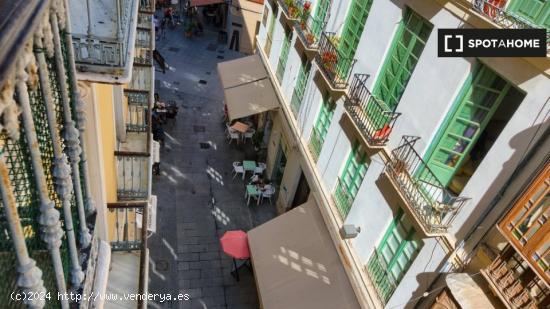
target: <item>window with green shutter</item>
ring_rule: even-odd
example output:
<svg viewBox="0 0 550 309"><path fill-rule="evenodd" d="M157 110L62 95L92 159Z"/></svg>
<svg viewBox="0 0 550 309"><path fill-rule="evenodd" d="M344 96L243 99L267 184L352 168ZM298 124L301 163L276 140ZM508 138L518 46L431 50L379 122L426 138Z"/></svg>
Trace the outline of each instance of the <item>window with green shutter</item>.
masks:
<svg viewBox="0 0 550 309"><path fill-rule="evenodd" d="M509 107L517 106L523 97L512 85L483 64L479 64L472 75L466 82L451 111L429 148L427 159L428 165L442 184L447 187L451 180L463 162L469 155L503 100L508 100L505 107L509 109L505 112L507 118L498 120L501 128L511 116L514 110Z"/></svg>
<svg viewBox="0 0 550 309"><path fill-rule="evenodd" d="M309 147L312 154L315 160L317 160L322 148L327 133L330 126L334 111L335 106L333 101L329 94L325 92L321 106L320 111L315 122L311 135L310 140Z"/></svg>
<svg viewBox="0 0 550 309"><path fill-rule="evenodd" d="M268 57L270 54L272 43L273 34L275 26L275 21L278 14L278 9L277 5L274 5L273 8L269 22L269 25L267 35L266 43L264 47L265 53L266 53Z"/></svg>
<svg viewBox="0 0 550 309"><path fill-rule="evenodd" d="M286 67L287 60L290 47L292 38L292 33L293 33L291 29L287 27L285 27L285 38L284 38L282 47L276 72L276 76L279 82L280 83L281 83L283 78Z"/></svg>
<svg viewBox="0 0 550 309"><path fill-rule="evenodd" d="M369 163L369 159L361 144L357 141L356 141L348 158L343 171L338 180L335 191L334 196L336 204L343 218L345 218L349 212L367 171Z"/></svg>
<svg viewBox="0 0 550 309"><path fill-rule="evenodd" d="M338 49L342 56L349 59L354 58L369 12L372 4L372 0L352 0L341 35L338 45ZM347 76L351 67L351 61L345 67L341 68L342 72L340 72L340 76Z"/></svg>
<svg viewBox="0 0 550 309"><path fill-rule="evenodd" d="M314 14L312 26L312 34L317 38L320 36L324 22L327 17L327 13L330 6L330 0L320 0L317 4Z"/></svg>
<svg viewBox="0 0 550 309"><path fill-rule="evenodd" d="M310 72L311 66L311 62L304 57L302 60L300 68L298 74L296 83L292 97L291 102L291 108L295 116L298 114L303 98Z"/></svg>
<svg viewBox="0 0 550 309"><path fill-rule="evenodd" d="M403 19L400 24L389 51L387 55L373 91L374 95L386 103L389 109L394 110L398 104L422 52L433 27L429 22L413 11L406 7Z"/></svg>
<svg viewBox="0 0 550 309"><path fill-rule="evenodd" d="M513 0L508 7L508 11L513 15L528 22L528 23L550 29L550 1L546 0Z"/></svg>
<svg viewBox="0 0 550 309"><path fill-rule="evenodd" d="M374 252L367 264L367 271L381 299L386 303L391 296L423 246L422 242L416 233L412 225L401 210L390 224L381 242Z"/></svg>

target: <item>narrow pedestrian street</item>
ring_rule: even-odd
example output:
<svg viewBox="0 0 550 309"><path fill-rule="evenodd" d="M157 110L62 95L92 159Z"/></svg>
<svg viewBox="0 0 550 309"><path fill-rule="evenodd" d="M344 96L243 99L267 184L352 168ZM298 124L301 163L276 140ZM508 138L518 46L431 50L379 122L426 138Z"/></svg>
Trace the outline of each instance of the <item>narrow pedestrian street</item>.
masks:
<svg viewBox="0 0 550 309"><path fill-rule="evenodd" d="M242 160L251 155L248 146L227 145L222 119L223 111L223 94L216 68L216 63L244 56L217 43L217 30L206 28L203 35L185 39L180 28L173 30L167 29L166 36L156 42L156 48L165 58L172 69L163 74L157 68L155 89L163 102L174 100L180 108L176 119L169 119L165 125L166 145L161 150L161 175L153 177L153 194L158 197L157 232L149 238L150 262L149 279L150 293L188 293L192 299L182 302L149 302L149 308L259 308L258 299L252 271L246 267L241 268L239 283L231 276L232 260L220 250L219 238L228 230L248 230L276 216L275 205L268 204L247 206L244 197L245 183L238 177L232 179L232 162Z"/></svg>

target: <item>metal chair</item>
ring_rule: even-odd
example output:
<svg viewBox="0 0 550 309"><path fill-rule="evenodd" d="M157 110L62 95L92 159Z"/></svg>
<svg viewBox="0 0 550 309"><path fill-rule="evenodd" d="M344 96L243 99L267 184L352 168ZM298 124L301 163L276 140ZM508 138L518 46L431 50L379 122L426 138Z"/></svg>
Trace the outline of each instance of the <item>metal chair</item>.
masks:
<svg viewBox="0 0 550 309"><path fill-rule="evenodd" d="M263 173L266 168L266 164L261 162L259 162L258 161L257 166L254 171L254 174L261 174L259 175L263 174Z"/></svg>
<svg viewBox="0 0 550 309"><path fill-rule="evenodd" d="M254 135L256 131L254 130L256 129L248 129L247 132L246 132L242 134L242 138L243 142L246 142L247 139L252 140L252 138Z"/></svg>
<svg viewBox="0 0 550 309"><path fill-rule="evenodd" d="M241 162L233 162L233 171L234 175L233 176L233 180L237 175L238 174L242 174L243 180L244 178L245 172Z"/></svg>
<svg viewBox="0 0 550 309"><path fill-rule="evenodd" d="M262 204L265 198L269 199L270 205L272 204L272 197L275 193L275 189L273 186L269 185L267 185L268 187L262 192L260 197L261 201Z"/></svg>

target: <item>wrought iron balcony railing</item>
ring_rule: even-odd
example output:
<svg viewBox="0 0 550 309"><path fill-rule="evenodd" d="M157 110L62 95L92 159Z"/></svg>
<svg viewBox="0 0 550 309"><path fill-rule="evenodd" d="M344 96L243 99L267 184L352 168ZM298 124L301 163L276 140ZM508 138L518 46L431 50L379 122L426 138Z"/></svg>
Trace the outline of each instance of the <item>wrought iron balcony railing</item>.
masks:
<svg viewBox="0 0 550 309"><path fill-rule="evenodd" d="M149 102L149 97L148 93L144 92L130 91L126 91L125 94L127 98L126 128L127 132L148 132Z"/></svg>
<svg viewBox="0 0 550 309"><path fill-rule="evenodd" d="M346 218L352 206L355 198L348 193L341 179L339 177L333 195L333 199L342 217L342 218Z"/></svg>
<svg viewBox="0 0 550 309"><path fill-rule="evenodd" d="M518 16L513 15L505 10L506 1L494 0L472 0L473 9L490 20L501 28L510 29L522 29L543 28L543 27L535 25L524 19ZM547 50L550 54L550 31L547 29Z"/></svg>
<svg viewBox="0 0 550 309"><path fill-rule="evenodd" d="M142 152L115 151L117 174L117 196L119 200L142 200L148 198L149 190L149 185L151 169L150 162L150 154Z"/></svg>
<svg viewBox="0 0 550 309"><path fill-rule="evenodd" d="M495 292L495 293L508 308L530 309L541 308L548 308L550 305L550 290L542 279L536 275L527 263L511 246L507 246L495 260L485 269L481 270L481 273Z"/></svg>
<svg viewBox="0 0 550 309"><path fill-rule="evenodd" d="M141 11L138 15L138 20L137 27L140 28L147 29L151 29L152 25L152 23L153 15L146 13L141 13Z"/></svg>
<svg viewBox="0 0 550 309"><path fill-rule="evenodd" d="M140 255L139 268L139 278L137 291L141 296L148 292L148 270L149 256L147 246L147 235L149 224L149 206L147 201L139 201L141 202L115 203L106 204L109 211L108 216L115 217L111 220L115 222L115 231L111 231L111 246L114 253L111 259L117 259L116 251L139 251ZM139 298L137 308L147 308L147 300Z"/></svg>
<svg viewBox="0 0 550 309"><path fill-rule="evenodd" d="M456 196L447 189L438 179L431 169L414 148L415 143L420 138L409 136L404 136L400 145L391 152L391 158L386 164L385 172L392 181L395 188L404 200L405 209L421 227L426 236L433 236L446 233L457 214L466 202L467 198Z"/></svg>
<svg viewBox="0 0 550 309"><path fill-rule="evenodd" d="M288 20L297 20L301 18L304 9L304 5L302 1L300 0L279 0L279 3L283 13Z"/></svg>
<svg viewBox="0 0 550 309"><path fill-rule="evenodd" d="M118 82L127 80L130 75L129 65L131 61L129 57L134 46L133 40L135 36L138 20L138 0L123 0L109 1L101 0L95 1L75 0L71 1L72 11L71 21L75 64L78 71L87 75L87 79L93 80Z"/></svg>
<svg viewBox="0 0 550 309"><path fill-rule="evenodd" d="M362 74L355 74L352 82L351 89L345 100L345 106L346 110L357 127L360 131L362 137L366 140L368 144L374 147L384 146L387 142L397 119L400 115L400 113L393 112L384 102L373 96L366 86L366 81L370 75Z"/></svg>
<svg viewBox="0 0 550 309"><path fill-rule="evenodd" d="M296 22L296 29L299 37L306 49L312 50L316 50L319 48L319 44L322 28L323 30L325 26L325 22L315 18L310 15L306 18ZM315 32L314 29L319 29L320 31Z"/></svg>
<svg viewBox="0 0 550 309"><path fill-rule="evenodd" d="M156 0L140 0L140 4L139 9L140 12L145 13L154 14L156 8L155 4Z"/></svg>
<svg viewBox="0 0 550 309"><path fill-rule="evenodd" d="M92 290L97 263L98 238L94 236L95 221L93 196L90 187L86 149L83 137L87 134L85 124L87 115L80 89L77 85L70 25L66 24L68 8L65 1L0 1L0 9L3 25L0 29L0 98L1 103L0 116L2 123L0 129L0 245L0 308L49 308L92 307L91 301L82 300L69 304L68 300L52 296L66 293L69 289L88 294ZM36 297L17 301L9 295L14 292L21 292L27 295L42 295L50 293L51 299Z"/></svg>
<svg viewBox="0 0 550 309"><path fill-rule="evenodd" d="M382 303L386 303L390 298L398 285L393 278L393 275L388 272L386 264L384 260L377 250L375 249L368 262L366 268L367 273L377 292L378 297Z"/></svg>
<svg viewBox="0 0 550 309"><path fill-rule="evenodd" d="M142 228L147 226L147 216L144 216L144 212L148 210L148 205L146 201L144 202L114 203L109 203L107 206L111 220L115 222L114 229L115 230L110 232L111 238L110 242L112 250L117 251L122 251L141 250L143 238L142 235Z"/></svg>
<svg viewBox="0 0 550 309"><path fill-rule="evenodd" d="M353 67L356 61L356 59L345 57L341 52L336 45L337 38L334 33L323 32L321 35L318 54L316 55L316 59L322 73L330 87L334 90L345 90L348 86L348 81Z"/></svg>

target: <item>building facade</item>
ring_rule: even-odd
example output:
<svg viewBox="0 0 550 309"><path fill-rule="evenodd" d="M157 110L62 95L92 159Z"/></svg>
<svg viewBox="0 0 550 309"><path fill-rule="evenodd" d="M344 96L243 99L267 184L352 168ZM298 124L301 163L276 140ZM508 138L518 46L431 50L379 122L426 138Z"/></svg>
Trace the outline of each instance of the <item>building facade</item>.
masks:
<svg viewBox="0 0 550 309"><path fill-rule="evenodd" d="M465 271L478 250L484 235L510 207L513 195L520 191L525 182L544 160L550 148L547 139L550 86L548 58L437 58L437 28L550 28L547 17L550 7L530 1L359 1L274 1L265 2L264 14L257 40L257 50L270 76L280 103L279 108L268 113L267 174L278 187L277 207L283 212L301 203L308 195L316 199L361 306L372 308L402 308L431 305L436 294L433 290L445 283L445 274ZM342 239L339 232L344 225L360 226L361 232L353 239Z"/></svg>
<svg viewBox="0 0 550 309"><path fill-rule="evenodd" d="M151 194L151 123L150 119L154 90L152 56L154 48L154 30L151 17L155 10L154 1L45 1L14 1L0 5L7 26L2 28L1 66L1 154L0 167L2 171L0 224L1 230L0 260L2 283L0 302L10 308L101 308L110 306L104 297L80 298L71 295L106 295L110 293L147 293L148 254L146 249L147 219L154 204ZM147 308L146 302L135 300L126 306ZM25 297L24 293L44 293L48 297ZM19 299L12 296L18 292Z"/></svg>

